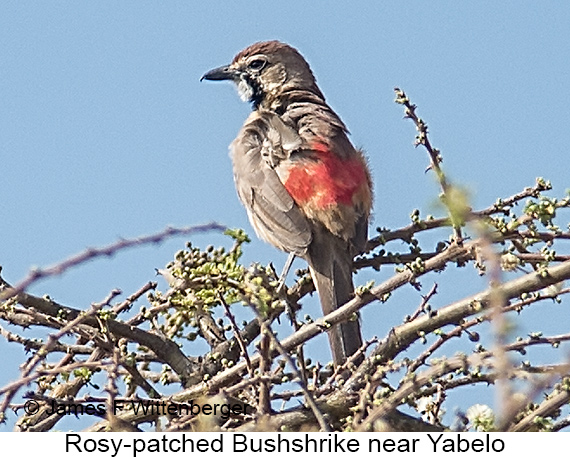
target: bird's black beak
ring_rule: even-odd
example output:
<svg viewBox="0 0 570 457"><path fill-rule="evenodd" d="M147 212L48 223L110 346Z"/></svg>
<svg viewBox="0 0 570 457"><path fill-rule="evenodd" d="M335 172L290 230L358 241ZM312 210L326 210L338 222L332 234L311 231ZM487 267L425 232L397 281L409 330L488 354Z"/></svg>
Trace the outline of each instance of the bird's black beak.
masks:
<svg viewBox="0 0 570 457"><path fill-rule="evenodd" d="M223 67L216 68L209 71L201 77L200 81L205 80L219 81L220 80L235 80L238 76L238 72L234 69L229 66L221 66Z"/></svg>

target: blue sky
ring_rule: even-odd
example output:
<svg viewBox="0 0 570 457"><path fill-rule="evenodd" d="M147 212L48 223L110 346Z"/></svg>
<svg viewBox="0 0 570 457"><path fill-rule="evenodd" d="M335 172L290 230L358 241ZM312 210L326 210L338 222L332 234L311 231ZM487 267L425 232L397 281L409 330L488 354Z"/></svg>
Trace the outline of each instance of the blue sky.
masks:
<svg viewBox="0 0 570 457"><path fill-rule="evenodd" d="M296 46L311 64L326 98L350 129L353 142L367 151L375 182L374 224L394 228L406 225L414 207L430 213L439 190L430 174L423 173L428 163L425 152L413 148L414 126L402 119L403 109L394 103L393 86L403 87L428 123L435 147L441 148L448 177L470 189L473 208L481 208L534 184L536 175L550 179L560 197L570 185L567 150L570 103L570 2L491 1L467 2L445 1L282 2L96 1L3 1L0 7L0 150L1 182L0 261L5 279L16 283L33 265L49 265L91 246L105 245L119 238L156 232L168 225L184 226L211 221L252 231L235 194L227 148L251 108L241 102L231 85L198 82L204 71L229 62L237 51L258 40L278 39ZM139 288L184 245L184 237L160 245L124 252L112 259L99 260L35 286L31 292L47 294L63 304L83 308L104 298L112 288L121 288L126 296ZM365 335L382 335L420 302L416 293L410 303L390 305L378 326L364 315ZM285 255L255 239L246 252L246 261L284 263ZM0 378L0 384L15 376L21 355L15 345L0 344L15 362ZM483 286L476 278L446 292L450 299ZM203 245L226 242L222 236L202 235L192 240Z"/></svg>

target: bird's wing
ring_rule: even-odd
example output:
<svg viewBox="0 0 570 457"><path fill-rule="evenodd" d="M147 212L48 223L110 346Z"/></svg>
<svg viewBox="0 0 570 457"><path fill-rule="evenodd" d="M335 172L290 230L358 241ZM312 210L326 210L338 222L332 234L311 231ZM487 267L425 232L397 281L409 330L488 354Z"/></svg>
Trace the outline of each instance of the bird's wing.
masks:
<svg viewBox="0 0 570 457"><path fill-rule="evenodd" d="M296 125L303 144L326 154L321 154L320 160L327 159L328 164L322 172L319 179L321 184L328 180L335 183L332 187L314 185L322 191L314 193L317 199L326 192L335 203L328 206L324 212L317 208L310 212L314 219L320 222L332 233L349 242L353 255L364 251L368 234L368 220L372 204L372 183L366 160L362 151L354 148L348 137L348 130L331 108L323 102L309 101L300 101L290 104L284 116L284 121ZM351 195L351 202L343 201L342 196ZM336 198L334 188L338 191ZM308 157L306 150L304 157Z"/></svg>
<svg viewBox="0 0 570 457"><path fill-rule="evenodd" d="M282 250L303 256L312 239L312 234L310 224L283 185L275 169L282 160L287 159L292 152L300 146L301 141L295 131L287 126L273 113L254 112L250 117L231 146L231 153L234 169L234 178L239 198L246 208L250 220L259 237Z"/></svg>

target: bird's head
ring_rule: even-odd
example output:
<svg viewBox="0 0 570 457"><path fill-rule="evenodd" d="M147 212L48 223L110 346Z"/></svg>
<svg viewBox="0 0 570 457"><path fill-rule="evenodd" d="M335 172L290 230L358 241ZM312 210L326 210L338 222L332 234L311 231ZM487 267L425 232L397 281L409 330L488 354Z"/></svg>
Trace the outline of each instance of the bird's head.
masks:
<svg viewBox="0 0 570 457"><path fill-rule="evenodd" d="M253 44L237 54L230 65L219 67L208 72L200 79L213 80L230 80L234 82L242 99L253 103L254 108L262 107L268 109L272 109L281 104L281 96L287 92L297 90L309 91L325 100L316 83L314 76L308 64L298 51L289 45L276 41L267 41Z"/></svg>

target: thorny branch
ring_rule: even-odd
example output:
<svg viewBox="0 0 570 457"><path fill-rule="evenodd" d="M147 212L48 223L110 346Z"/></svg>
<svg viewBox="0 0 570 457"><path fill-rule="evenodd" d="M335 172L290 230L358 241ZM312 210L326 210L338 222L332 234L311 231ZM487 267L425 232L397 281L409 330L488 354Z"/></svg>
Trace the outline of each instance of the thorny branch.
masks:
<svg viewBox="0 0 570 457"><path fill-rule="evenodd" d="M404 92L397 87L393 90L396 92L396 103L401 104L405 107L404 111L405 117L411 119L414 123L418 132L415 141L416 146L423 145L428 152L430 159L430 166L427 168L435 172L442 191L442 200L449 212L450 216L450 220L454 231L456 243L461 243L462 239L461 227L463 223L464 214L468 209L462 205L460 200L457 195L457 189L450 185L447 178L440 165L443 160L440 151L432 146L431 142L428 135L428 126L423 120L417 116L416 111L417 106L412 104Z"/></svg>
<svg viewBox="0 0 570 457"><path fill-rule="evenodd" d="M442 191L442 200L449 214L446 218L420 217L419 209L412 211L411 224L395 230L381 229L368 243L367 252L355 260L354 270L377 269L377 283L358 288L354 298L326 317L307 317L288 330L273 324L288 309L297 313L314 287L307 273L301 271L291 287L282 285L271 266L244 266L240 260L247 237L241 230L227 231L233 242L232 248L198 248L188 243L160 273L169 285L163 292L155 282L147 282L123 301L115 303L117 291L87 312L27 293L28 287L43 278L55 276L95 258L113 255L123 249L161 241L170 236L224 229L217 224L166 230L156 234L117 242L106 247L90 249L50 267L35 270L12 287L0 277L0 319L19 330L0 328L0 335L30 353L19 378L0 389L1 411L5 418L10 407L21 414L23 397L36 400L41 406L39 414L19 417L17 430L51 430L62 417L47 414L51 401L63 407L97 401L110 406L115 399L174 404L225 402L232 405L247 405L254 413L225 417L164 415L128 409L117 415L107 414L89 430L138 430L163 427L167 430L440 430L453 427L455 406L448 404L450 390L504 382L517 401L501 398L504 403L500 420L473 420L457 429L559 430L570 424L567 408L570 372L567 360L547 364L517 359L538 347L555 349L569 343L569 334L545 335L538 331L517 339L510 322L522 320L528 311L561 303L570 291L562 282L570 278L570 253L564 243L570 239L570 229L559 228L559 214L570 206L570 197L555 199L544 194L552 188L545 179L481 210L472 210L458 187L452 184L441 168L441 153L429 141L427 126L403 91L396 89L397 99L418 130L416 144L426 148ZM388 334L372 338L343 367L324 366L319 360L294 360L308 351L304 344L361 311L365 319L363 327L377 331L366 319L367 307L374 303L374 313L399 314ZM458 285L445 279L447 271L469 265L490 282L477 293L451 300L442 298ZM406 304L400 291L419 290L419 305L407 316L398 311ZM417 417L422 411L416 402L431 397L430 424ZM425 232L439 238L434 248L419 241ZM423 289L419 279L430 275L431 290ZM498 327L493 338L486 327L490 322ZM542 394L547 396L539 405L532 402ZM443 233L453 228L453 242ZM37 338L22 333L32 327ZM516 385L525 385L524 393L514 391ZM386 265L395 265L395 273L386 272ZM363 353L366 359L355 367Z"/></svg>

